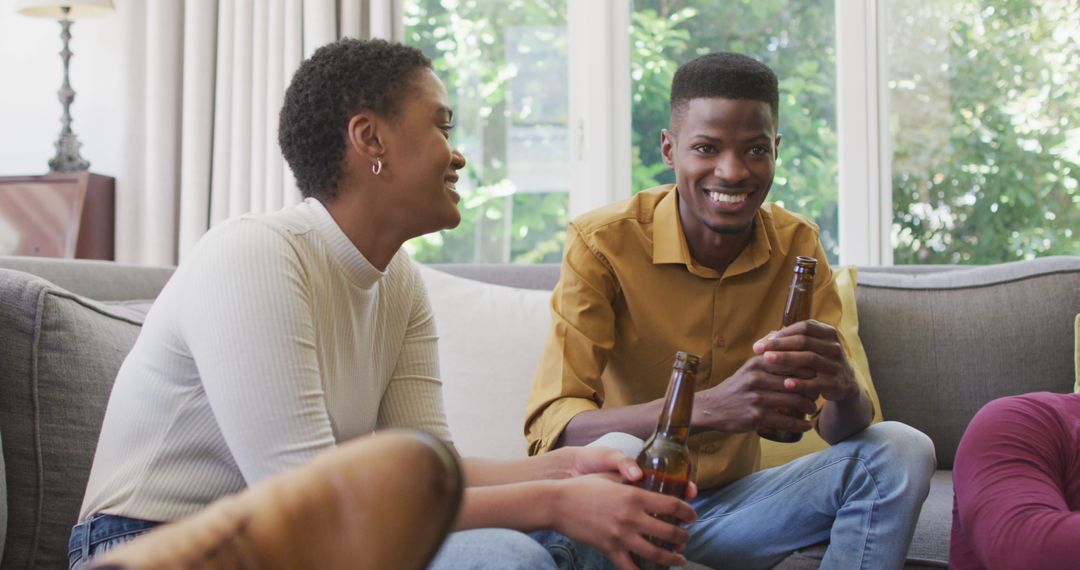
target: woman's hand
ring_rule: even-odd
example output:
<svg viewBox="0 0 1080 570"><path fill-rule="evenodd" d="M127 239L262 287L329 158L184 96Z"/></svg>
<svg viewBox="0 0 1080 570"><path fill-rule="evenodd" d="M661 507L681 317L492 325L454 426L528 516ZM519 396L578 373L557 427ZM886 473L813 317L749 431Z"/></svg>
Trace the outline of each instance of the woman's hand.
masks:
<svg viewBox="0 0 1080 570"><path fill-rule="evenodd" d="M597 446L598 447L564 447L549 453L558 459L564 466L566 477L576 477L593 474L610 474L619 476L624 483L635 483L644 475L634 459L615 449ZM697 486L691 482L687 489L686 501L692 499L697 496Z"/></svg>
<svg viewBox="0 0 1080 570"><path fill-rule="evenodd" d="M553 505L553 529L573 539L590 545L599 550L621 570L637 570L630 556L631 551L644 559L666 566L679 566L686 563L686 559L680 554L689 539L688 530L656 518L652 514L671 516L680 524L688 524L696 521L696 514L689 504L676 498L620 483L620 477L613 472L564 479L553 483L559 487ZM647 541L644 536L650 536L673 545L674 551L664 549ZM605 461L612 461L621 466L625 464L612 458L600 463L585 463L585 467L603 465ZM603 448L576 448L584 450L598 450ZM618 451L607 449L621 456L626 457ZM589 457L593 452L583 455Z"/></svg>
<svg viewBox="0 0 1080 570"><path fill-rule="evenodd" d="M564 460L567 477L573 477L592 474L611 473L620 475L624 481L633 482L641 478L642 472L634 459L615 449L603 447L564 447L552 452L552 455L561 454L560 459Z"/></svg>

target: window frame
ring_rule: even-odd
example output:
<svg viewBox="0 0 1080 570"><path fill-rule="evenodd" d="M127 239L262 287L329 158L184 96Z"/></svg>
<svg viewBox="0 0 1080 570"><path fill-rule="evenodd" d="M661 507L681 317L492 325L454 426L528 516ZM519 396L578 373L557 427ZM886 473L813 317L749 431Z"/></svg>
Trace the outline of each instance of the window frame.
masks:
<svg viewBox="0 0 1080 570"><path fill-rule="evenodd" d="M569 92L569 116L571 168L570 172L569 213L571 219L596 208L631 195L632 119L631 111L630 44L628 32L630 28L630 0L567 0Z"/></svg>
<svg viewBox="0 0 1080 570"><path fill-rule="evenodd" d="M891 145L889 134L889 102L886 33L888 0L835 0L837 55L838 223L840 264L873 265L893 265L893 253L891 240L892 216ZM631 0L567 0L567 14L570 165L569 218L631 195L631 110L630 47L629 39ZM403 39L401 0L367 0L372 36Z"/></svg>
<svg viewBox="0 0 1080 570"><path fill-rule="evenodd" d="M892 153L889 126L889 103L887 45L887 2L883 0L835 0L837 51L837 105L839 241L839 259L841 264L871 265L893 265L892 228Z"/></svg>

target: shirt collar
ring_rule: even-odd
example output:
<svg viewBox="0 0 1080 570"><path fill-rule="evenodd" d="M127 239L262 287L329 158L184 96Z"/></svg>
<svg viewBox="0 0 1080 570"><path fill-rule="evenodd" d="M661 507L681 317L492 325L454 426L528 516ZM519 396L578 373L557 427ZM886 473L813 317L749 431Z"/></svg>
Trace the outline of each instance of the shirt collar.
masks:
<svg viewBox="0 0 1080 570"><path fill-rule="evenodd" d="M657 203L653 215L653 264L659 264L672 263L687 264L690 258L681 224L678 216L677 199L677 191L674 185L671 185L666 195Z"/></svg>
<svg viewBox="0 0 1080 570"><path fill-rule="evenodd" d="M668 193L658 202L653 215L653 264L684 264L690 272L701 277L712 278L722 277L719 273L694 261L690 255L679 216L677 199L678 193L673 184ZM782 255L786 255L786 247L778 240L771 210L763 205L755 214L753 225L753 234L749 243L728 268L723 276L728 277L748 272L768 263L774 245Z"/></svg>

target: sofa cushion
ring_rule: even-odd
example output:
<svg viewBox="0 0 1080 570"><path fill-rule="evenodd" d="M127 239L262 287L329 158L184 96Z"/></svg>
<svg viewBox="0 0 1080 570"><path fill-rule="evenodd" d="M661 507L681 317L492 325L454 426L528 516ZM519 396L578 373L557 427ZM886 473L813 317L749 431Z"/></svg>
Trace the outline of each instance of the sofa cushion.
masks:
<svg viewBox="0 0 1080 570"><path fill-rule="evenodd" d="M57 259L36 257L0 256L0 269L9 269L36 275L69 292L99 301L121 301L133 299L154 299L171 276L175 268L132 265L109 261L74 259Z"/></svg>
<svg viewBox="0 0 1080 570"><path fill-rule="evenodd" d="M952 472L938 469L933 475L928 496L923 505L914 533L913 539L907 555L908 564L904 568L947 568L951 536L953 495Z"/></svg>
<svg viewBox="0 0 1080 570"><path fill-rule="evenodd" d="M835 278L842 306L842 317L838 327L849 344L852 368L863 372L866 382L863 386L871 401L874 409L873 424L882 421L878 396L870 372L865 351L859 338L858 327L858 315L855 294L857 279L857 270L854 266L848 265L836 269ZM780 465L807 454L825 449L828 445L815 430L805 433L802 439L795 443L783 443L761 439L761 468L765 469Z"/></svg>
<svg viewBox="0 0 1080 570"><path fill-rule="evenodd" d="M501 458L526 457L526 442L523 434L525 409L533 378L550 329L550 292L493 285L448 274L422 265L421 272L428 290L439 336L439 360L447 418L455 444L462 455Z"/></svg>
<svg viewBox="0 0 1080 570"><path fill-rule="evenodd" d="M1 569L56 568L67 566L67 538L80 507L109 393L117 370L137 337L142 320L138 305L112 307L71 294L38 277L12 270L0 270L0 367L0 431L4 438L3 456L6 464L10 523Z"/></svg>
<svg viewBox="0 0 1080 570"><path fill-rule="evenodd" d="M1069 392L1074 388L1073 338L1074 316L1080 309L1080 257L1061 256L943 272L907 275L863 270L859 276L858 298L860 333L886 419L904 422L926 433L935 443L939 469L951 469L956 447L970 419L985 403L1000 397L1034 391Z"/></svg>

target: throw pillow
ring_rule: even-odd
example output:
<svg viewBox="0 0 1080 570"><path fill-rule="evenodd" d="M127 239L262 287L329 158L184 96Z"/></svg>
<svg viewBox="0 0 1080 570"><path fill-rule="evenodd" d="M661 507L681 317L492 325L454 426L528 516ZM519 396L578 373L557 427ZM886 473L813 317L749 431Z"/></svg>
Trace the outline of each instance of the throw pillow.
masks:
<svg viewBox="0 0 1080 570"><path fill-rule="evenodd" d="M0 272L0 364L0 423L7 460L5 464L9 521L19 521L6 530L4 568L59 567L66 564L66 543L81 503L107 401L116 372L138 334L142 320L137 306L114 307L72 294L40 278L13 271Z"/></svg>
<svg viewBox="0 0 1080 570"><path fill-rule="evenodd" d="M523 434L525 409L533 378L550 330L550 292L501 286L458 277L428 267L420 266L433 309L439 340L439 361L447 419L455 445L462 455L498 458L526 457L526 442Z"/></svg>
<svg viewBox="0 0 1080 570"><path fill-rule="evenodd" d="M873 424L882 421L880 403L870 375L868 360L858 334L858 319L855 294L857 278L857 270L854 266L848 265L835 270L834 277L841 301L842 313L839 329L847 342L852 366L865 381L863 387L867 392L874 406ZM825 449L829 445L813 430L804 434L803 438L797 443L779 443L762 439L761 460L761 469L769 468L784 464L799 457Z"/></svg>

